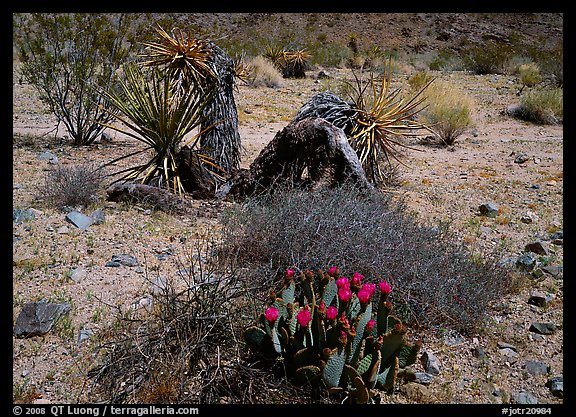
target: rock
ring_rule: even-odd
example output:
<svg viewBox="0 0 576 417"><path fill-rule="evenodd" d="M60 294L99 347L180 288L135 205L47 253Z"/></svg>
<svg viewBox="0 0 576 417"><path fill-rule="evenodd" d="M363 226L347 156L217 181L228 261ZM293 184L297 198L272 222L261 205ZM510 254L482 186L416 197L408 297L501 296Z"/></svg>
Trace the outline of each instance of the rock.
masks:
<svg viewBox="0 0 576 417"><path fill-rule="evenodd" d="M548 265L541 268L543 272L553 276L555 278L561 278L563 275L563 266L559 265Z"/></svg>
<svg viewBox="0 0 576 417"><path fill-rule="evenodd" d="M549 379L546 383L546 387L548 387L553 395L560 398L563 398L563 376L559 376L557 377L553 377Z"/></svg>
<svg viewBox="0 0 576 417"><path fill-rule="evenodd" d="M529 297L528 302L528 303L534 305L541 307L545 307L552 301L554 297L553 294L541 292L541 291L536 290L531 293L530 299Z"/></svg>
<svg viewBox="0 0 576 417"><path fill-rule="evenodd" d="M100 208L92 212L90 216L92 219L93 224L100 224L104 223L105 219L104 213L102 209Z"/></svg>
<svg viewBox="0 0 576 417"><path fill-rule="evenodd" d="M157 295L165 293L167 288L167 279L161 276L157 276L152 280L151 287L151 292L153 295Z"/></svg>
<svg viewBox="0 0 576 417"><path fill-rule="evenodd" d="M105 266L109 266L114 267L123 265L125 266L132 267L139 266L137 259L134 256L126 254L121 254L119 255L113 255L111 259L111 261L108 261Z"/></svg>
<svg viewBox="0 0 576 417"><path fill-rule="evenodd" d="M512 393L511 398L511 402L517 404L538 404L538 401L536 397L532 394L526 391L522 391L518 392Z"/></svg>
<svg viewBox="0 0 576 417"><path fill-rule="evenodd" d="M80 282L86 277L87 273L83 268L78 267L78 268L73 269L71 274L70 277L75 283L79 283Z"/></svg>
<svg viewBox="0 0 576 417"><path fill-rule="evenodd" d="M320 70L317 75L317 79L327 79L331 78L331 77L328 72L327 72L324 70Z"/></svg>
<svg viewBox="0 0 576 417"><path fill-rule="evenodd" d="M41 152L37 157L37 159L42 160L46 160L51 164L57 164L58 162L58 157L54 154L50 152L46 151L45 152Z"/></svg>
<svg viewBox="0 0 576 417"><path fill-rule="evenodd" d="M452 330L447 330L443 335L443 339L444 343L448 346L453 346L458 345L464 343L466 339L460 334L456 331Z"/></svg>
<svg viewBox="0 0 576 417"><path fill-rule="evenodd" d="M35 219L36 217L36 211L29 209L14 208L13 211L13 222L17 223L17 224L30 221Z"/></svg>
<svg viewBox="0 0 576 417"><path fill-rule="evenodd" d="M523 153L519 153L519 154L515 156L514 163L521 164L526 162L531 159L530 158L527 154Z"/></svg>
<svg viewBox="0 0 576 417"><path fill-rule="evenodd" d="M415 372L415 377L414 382L424 385L429 385L433 379L433 375L429 373L423 372Z"/></svg>
<svg viewBox="0 0 576 417"><path fill-rule="evenodd" d="M88 339L92 336L94 335L94 333L91 329L87 328L84 328L80 330L78 337L78 342L77 340L78 345L81 345L82 344Z"/></svg>
<svg viewBox="0 0 576 417"><path fill-rule="evenodd" d="M93 222L92 217L83 214L77 211L71 211L66 216L66 220L74 225L78 228L82 230L86 230Z"/></svg>
<svg viewBox="0 0 576 417"><path fill-rule="evenodd" d="M497 342L497 345L499 349L507 349L505 348L512 349L513 351L517 351L517 347L511 344L504 342L499 342L501 341Z"/></svg>
<svg viewBox="0 0 576 417"><path fill-rule="evenodd" d="M101 134L100 141L104 143L108 143L112 142L113 138L108 134L105 132L104 132Z"/></svg>
<svg viewBox="0 0 576 417"><path fill-rule="evenodd" d="M506 361L510 363L511 364L513 364L517 362L518 355L516 351L510 348L504 348L499 350L500 354L505 357Z"/></svg>
<svg viewBox="0 0 576 417"><path fill-rule="evenodd" d="M524 368L529 374L534 376L539 375L547 375L550 371L550 366L545 364L545 363L538 361L529 360L524 363Z"/></svg>
<svg viewBox="0 0 576 417"><path fill-rule="evenodd" d="M56 232L59 234L68 234L70 231L70 229L65 225L58 228Z"/></svg>
<svg viewBox="0 0 576 417"><path fill-rule="evenodd" d="M535 267L537 259L535 254L532 252L527 252L522 254L517 258L516 263L516 267L521 270L530 271Z"/></svg>
<svg viewBox="0 0 576 417"><path fill-rule="evenodd" d="M66 303L59 304L57 303L50 303L44 299L36 302L30 302L25 304L17 318L14 334L15 338L22 338L43 335L49 332L60 317L65 314L68 314L70 310L70 304Z"/></svg>
<svg viewBox="0 0 576 417"><path fill-rule="evenodd" d="M422 403L426 404L431 403L435 403L436 399L429 389L425 386L421 384L414 382L408 382L400 387L400 391L409 399L417 403Z"/></svg>
<svg viewBox="0 0 576 417"><path fill-rule="evenodd" d="M540 334L545 335L550 335L554 333L557 329L555 324L550 322L544 323L540 322L536 322L531 324L529 331Z"/></svg>
<svg viewBox="0 0 576 417"><path fill-rule="evenodd" d="M522 223L529 224L536 222L538 220L538 216L533 212L531 211L527 211L520 219Z"/></svg>
<svg viewBox="0 0 576 417"><path fill-rule="evenodd" d="M498 215L499 207L494 203L491 202L480 205L479 208L480 214L489 217L495 217Z"/></svg>
<svg viewBox="0 0 576 417"><path fill-rule="evenodd" d="M481 360L487 359L487 355L485 351L482 347L478 346L475 346L472 350L472 355L477 358Z"/></svg>
<svg viewBox="0 0 576 417"><path fill-rule="evenodd" d="M438 375L440 372L440 363L437 357L428 351L424 351L420 358L421 363L427 373L434 375Z"/></svg>
<svg viewBox="0 0 576 417"><path fill-rule="evenodd" d="M511 269L515 267L518 259L518 257L507 257L509 258L504 258L498 261L497 265L500 267L505 268Z"/></svg>
<svg viewBox="0 0 576 417"><path fill-rule="evenodd" d="M525 245L524 249L526 252L530 252L542 255L548 255L548 251L547 246L544 242L540 241L534 241L536 242L532 242Z"/></svg>

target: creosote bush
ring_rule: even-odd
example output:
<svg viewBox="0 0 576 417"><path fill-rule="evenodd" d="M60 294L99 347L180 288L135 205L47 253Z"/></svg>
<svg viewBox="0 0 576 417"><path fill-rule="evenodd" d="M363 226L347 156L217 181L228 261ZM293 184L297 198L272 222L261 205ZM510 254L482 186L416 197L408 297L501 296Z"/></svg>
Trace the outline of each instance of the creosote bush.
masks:
<svg viewBox="0 0 576 417"><path fill-rule="evenodd" d="M60 208L66 206L87 206L96 202L102 197L98 195L102 190L102 184L105 176L102 168L89 164L82 164L69 167L61 165L57 165L54 169L50 170L47 174L43 185L39 187L39 195L50 205Z"/></svg>
<svg viewBox="0 0 576 417"><path fill-rule="evenodd" d="M509 109L509 114L514 117L523 120L545 125L550 124L558 124L563 123L563 89L557 88L552 89L532 90L522 95L519 104Z"/></svg>
<svg viewBox="0 0 576 417"><path fill-rule="evenodd" d="M511 279L505 270L497 266L497 254L487 254L481 263L474 260L466 249L458 244L454 234L447 225L432 226L420 225L401 200L393 200L391 195L379 192L362 192L347 184L336 188L311 191L279 189L248 200L240 207L227 211L223 218L222 238L225 252L249 270L247 279L262 287L270 285L270 278L281 272L282 266L289 265L302 269L318 269L328 265L337 265L344 270L355 270L370 279L386 280L397 289L392 300L404 321L424 325L443 325L455 327L462 331L471 330L481 326L488 303L510 289Z"/></svg>
<svg viewBox="0 0 576 417"><path fill-rule="evenodd" d="M246 77L248 85L255 87L261 87L263 86L273 88L277 88L283 86L283 79L282 75L275 65L268 59L260 55L251 59L247 65L248 67L248 76Z"/></svg>

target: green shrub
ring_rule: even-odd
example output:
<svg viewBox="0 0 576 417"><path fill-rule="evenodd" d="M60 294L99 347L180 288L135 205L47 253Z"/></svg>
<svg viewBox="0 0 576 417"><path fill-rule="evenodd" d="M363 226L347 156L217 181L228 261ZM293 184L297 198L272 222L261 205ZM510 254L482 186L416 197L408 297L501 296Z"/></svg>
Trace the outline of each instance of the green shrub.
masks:
<svg viewBox="0 0 576 417"><path fill-rule="evenodd" d="M563 123L563 89L557 88L546 89L530 91L522 95L519 105L510 109L509 113L514 117L523 120L533 122L537 124L559 124Z"/></svg>
<svg viewBox="0 0 576 417"><path fill-rule="evenodd" d="M47 13L36 13L32 14L14 14L15 36L14 41L19 52L23 80L32 84L40 94L41 99L56 117L59 123L63 123L76 145L87 145L95 141L104 129L103 123L112 121L111 108L98 93L98 89L107 90L113 88L116 81L116 71L127 57L128 51L124 44L131 19L130 15L118 14L78 13L69 14Z"/></svg>
<svg viewBox="0 0 576 417"><path fill-rule="evenodd" d="M418 224L403 202L393 202L391 195L378 192L361 192L348 184L337 188L311 191L287 190L281 187L266 194L248 200L241 206L231 209L224 214L222 232L223 250L246 268L246 277L255 287L268 288L276 276L282 276L285 264L300 269L319 269L329 265L337 265L343 270L357 271L366 277L366 282L387 281L396 289L392 300L401 319L409 324L415 321L423 325L451 325L464 330L470 330L480 325L483 321L488 303L501 295L509 288L510 280L506 272L496 265L496 258L489 253L481 262L473 261L467 250L457 244L457 239L447 227L432 227Z"/></svg>
<svg viewBox="0 0 576 417"><path fill-rule="evenodd" d="M527 63L521 64L518 68L518 74L519 80L522 85L522 88L527 87L533 87L542 82L542 78L539 66L534 63Z"/></svg>
<svg viewBox="0 0 576 417"><path fill-rule="evenodd" d="M513 53L512 47L508 45L496 42L487 42L489 43L470 47L462 51L462 56L464 67L476 74L500 74L506 72L507 63Z"/></svg>
<svg viewBox="0 0 576 417"><path fill-rule="evenodd" d="M283 79L282 75L274 64L270 60L260 55L251 59L248 65L248 74L247 81L250 86L255 87L259 87L264 86L272 88L277 88L283 86Z"/></svg>

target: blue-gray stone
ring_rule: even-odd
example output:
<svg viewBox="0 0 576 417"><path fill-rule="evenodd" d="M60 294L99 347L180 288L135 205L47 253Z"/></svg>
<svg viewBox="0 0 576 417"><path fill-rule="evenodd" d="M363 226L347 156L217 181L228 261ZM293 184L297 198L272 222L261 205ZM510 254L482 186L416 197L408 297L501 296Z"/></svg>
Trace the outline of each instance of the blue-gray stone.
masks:
<svg viewBox="0 0 576 417"><path fill-rule="evenodd" d="M545 363L538 361L529 360L525 362L524 367L525 369L529 374L534 376L539 375L546 375L548 374L550 370L550 366L545 364Z"/></svg>
<svg viewBox="0 0 576 417"><path fill-rule="evenodd" d="M100 224L104 223L105 219L103 210L100 208L91 213L90 217L92 218L93 224Z"/></svg>
<svg viewBox="0 0 576 417"><path fill-rule="evenodd" d="M60 304L56 303L50 303L44 299L39 301L26 303L19 314L16 323L13 335L17 338L31 337L46 334L51 330L56 322L61 316L69 313L71 304L65 303Z"/></svg>
<svg viewBox="0 0 576 417"><path fill-rule="evenodd" d="M44 151L39 154L37 158L40 160L46 160L50 163L53 164L57 164L58 162L58 157L54 154L50 152L46 151Z"/></svg>
<svg viewBox="0 0 576 417"><path fill-rule="evenodd" d="M542 255L548 255L548 249L545 244L541 241L537 241L526 244L524 250L527 252L531 252Z"/></svg>
<svg viewBox="0 0 576 417"><path fill-rule="evenodd" d="M423 372L415 372L415 378L414 382L424 385L429 385L433 379L433 375L429 373Z"/></svg>
<svg viewBox="0 0 576 417"><path fill-rule="evenodd" d="M490 202L480 205L479 208L480 214L490 217L496 217L498 213L499 209L499 207L494 203Z"/></svg>
<svg viewBox="0 0 576 417"><path fill-rule="evenodd" d="M126 254L121 254L119 255L113 255L111 259L111 262L115 262L120 264L121 265L132 267L137 266L139 265L137 260L134 256Z"/></svg>
<svg viewBox="0 0 576 417"><path fill-rule="evenodd" d="M427 373L434 375L438 375L440 372L440 363L437 357L428 351L424 351L420 359L422 365Z"/></svg>
<svg viewBox="0 0 576 417"><path fill-rule="evenodd" d="M561 398L563 397L563 378L564 377L561 376L557 377L553 377L551 378L547 381L546 385L554 396Z"/></svg>
<svg viewBox="0 0 576 417"><path fill-rule="evenodd" d="M77 211L71 211L66 216L66 220L74 225L80 229L83 230L87 229L93 222L92 217L83 214Z"/></svg>
<svg viewBox="0 0 576 417"><path fill-rule="evenodd" d="M546 335L550 335L554 333L557 329L554 323L549 323L535 322L537 323L532 323L529 329L529 331L531 331L540 334Z"/></svg>
<svg viewBox="0 0 576 417"><path fill-rule="evenodd" d="M121 265L121 263L117 261L107 261L104 266L107 267L120 267Z"/></svg>
<svg viewBox="0 0 576 417"><path fill-rule="evenodd" d="M29 221L35 219L35 215L33 210L29 209L15 208L13 210L13 221L16 223L20 223Z"/></svg>
<svg viewBox="0 0 576 417"><path fill-rule="evenodd" d="M520 269L526 270L528 271L533 269L536 264L537 259L536 258L536 254L535 254L531 252L527 252L522 254L517 258L516 262L516 266Z"/></svg>
<svg viewBox="0 0 576 417"><path fill-rule="evenodd" d="M541 292L541 291L536 290L531 293L531 295L528 300L528 303L534 305L541 307L546 307L553 299L553 294Z"/></svg>
<svg viewBox="0 0 576 417"><path fill-rule="evenodd" d="M512 403L519 404L538 404L538 401L536 397L532 394L526 391L519 391L521 392L516 392L511 395L511 397Z"/></svg>

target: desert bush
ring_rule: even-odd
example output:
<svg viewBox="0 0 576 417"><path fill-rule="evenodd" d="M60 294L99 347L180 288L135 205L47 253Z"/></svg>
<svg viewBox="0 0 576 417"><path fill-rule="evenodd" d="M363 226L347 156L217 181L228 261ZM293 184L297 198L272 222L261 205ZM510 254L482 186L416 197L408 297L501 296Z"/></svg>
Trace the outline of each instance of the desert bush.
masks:
<svg viewBox="0 0 576 417"><path fill-rule="evenodd" d="M518 66L518 76L519 80L522 85L520 92L522 91L524 87L533 87L542 82L542 78L539 66L534 63L525 63Z"/></svg>
<svg viewBox="0 0 576 417"><path fill-rule="evenodd" d="M455 233L446 225L420 225L402 200L393 200L390 194L375 192L362 192L346 184L336 188L311 191L276 189L248 200L244 204L226 212L222 221L223 251L248 269L246 278L255 285L267 286L275 279L279 279L287 266L299 269L319 269L328 266L339 266L342 270L357 271L366 277L366 282L388 281L397 290L392 300L403 321L425 325L449 325L464 331L474 329L482 324L489 301L496 299L508 289L510 280L506 272L497 266L495 254L487 254L483 260L473 259L468 251L457 243Z"/></svg>
<svg viewBox="0 0 576 417"><path fill-rule="evenodd" d="M519 105L510 108L509 114L516 118L527 121L533 122L537 124L556 124L563 123L563 90L559 88L553 88L551 89L534 90L526 93L521 96Z"/></svg>
<svg viewBox="0 0 576 417"><path fill-rule="evenodd" d="M459 136L473 124L471 115L473 106L473 100L467 95L452 85L439 81L435 81L424 93L426 98L425 103L426 107L420 112L419 116L424 123L429 126L441 143L447 145L452 145ZM414 84L418 80L412 80Z"/></svg>
<svg viewBox="0 0 576 417"><path fill-rule="evenodd" d="M66 206L87 206L96 202L101 198L100 194L105 176L103 169L92 164L82 164L69 167L58 164L55 168L48 171L43 184L39 186L39 193L43 200L50 205L59 208Z"/></svg>
<svg viewBox="0 0 576 417"><path fill-rule="evenodd" d="M422 70L415 73L408 79L408 83L412 90L418 90L422 89L425 85L429 84L435 77L425 70Z"/></svg>
<svg viewBox="0 0 576 417"><path fill-rule="evenodd" d="M489 42L482 45L468 47L462 51L462 58L464 67L476 74L500 74L506 71L508 61L513 54L512 46L496 42Z"/></svg>
<svg viewBox="0 0 576 417"><path fill-rule="evenodd" d="M120 14L77 13L71 14L45 13L14 14L14 27L17 34L14 38L22 65L21 69L23 79L32 85L40 93L40 97L60 123L64 124L75 145L85 145L93 143L104 130L103 124L112 121L111 108L98 93L97 89L109 90L114 87L116 80L116 71L129 54L125 44L128 28L131 19L130 15Z"/></svg>
<svg viewBox="0 0 576 417"><path fill-rule="evenodd" d="M165 278L159 269L153 277L146 274L146 283L150 289L150 303L138 309L133 305L118 305L112 322L97 335L101 341L98 346L99 360L88 373L93 382L92 397L106 402L123 403L161 403L184 404L253 403L310 401L310 396L299 388L285 384L280 376L274 375L282 365L262 369L255 365L247 366L243 360L246 350L241 338L242 330L252 322L255 312L262 308L265 299L259 300L251 289L252 285L235 265L217 257L216 252L217 242L204 236L174 259L176 274Z"/></svg>
<svg viewBox="0 0 576 417"><path fill-rule="evenodd" d="M283 79L282 75L274 64L268 59L260 55L251 59L247 65L249 74L247 78L248 85L255 87L259 87L264 86L272 88L280 88L283 84Z"/></svg>

